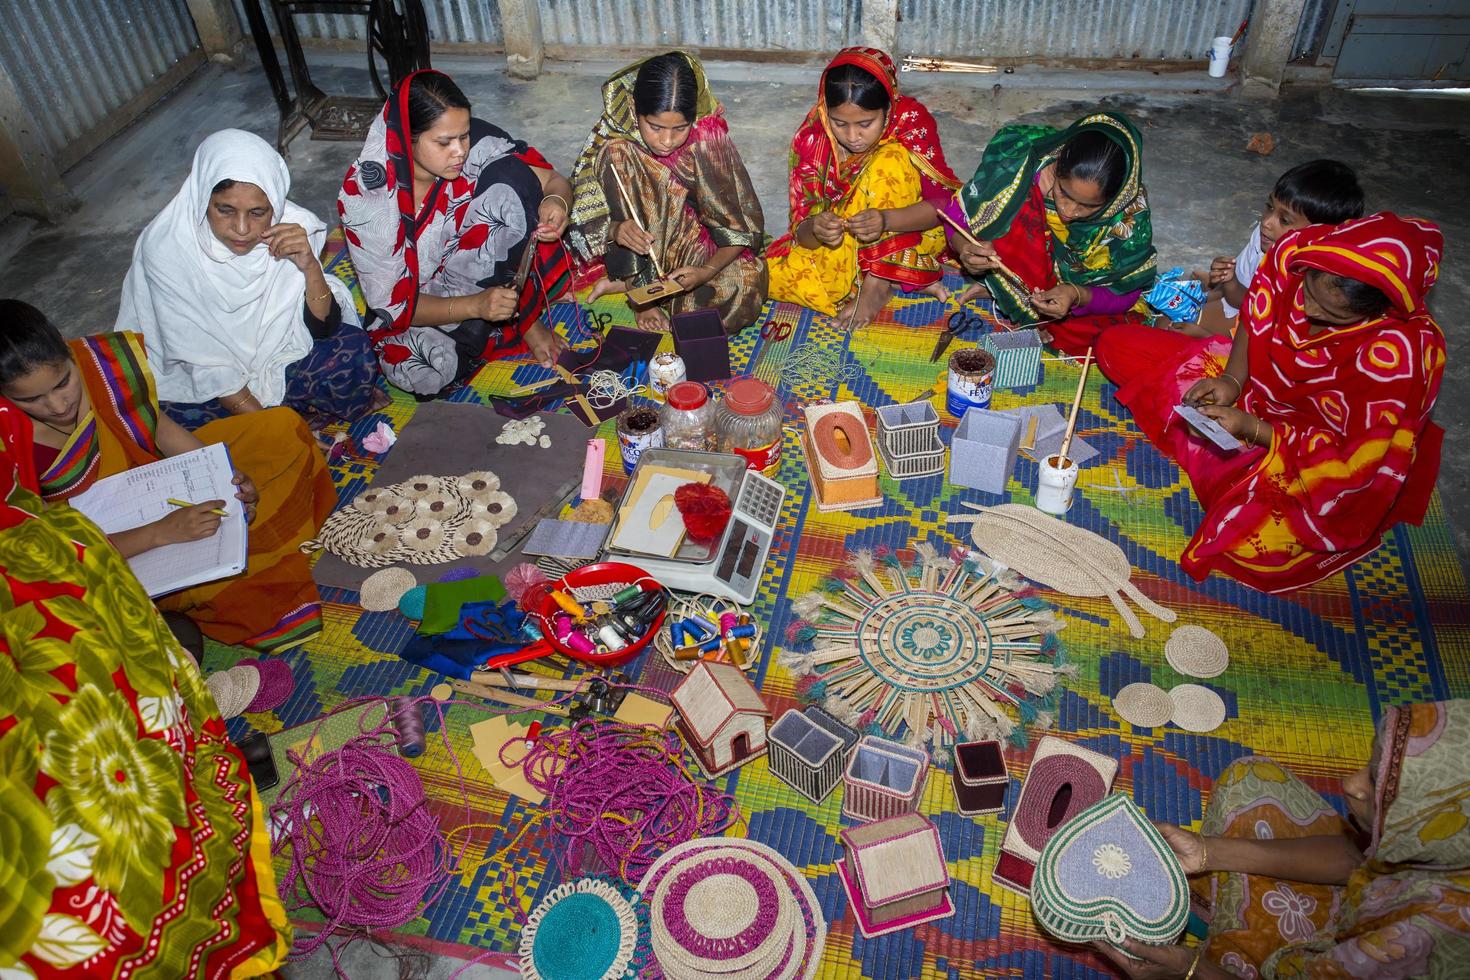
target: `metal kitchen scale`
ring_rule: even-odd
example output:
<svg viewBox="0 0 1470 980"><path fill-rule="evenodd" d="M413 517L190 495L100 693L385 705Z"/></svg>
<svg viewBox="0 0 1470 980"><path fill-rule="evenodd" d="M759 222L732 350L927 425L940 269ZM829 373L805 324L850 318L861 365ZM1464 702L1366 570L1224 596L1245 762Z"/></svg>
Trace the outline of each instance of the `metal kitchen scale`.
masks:
<svg viewBox="0 0 1470 980"><path fill-rule="evenodd" d="M627 561L640 567L668 588L693 593L707 593L748 605L754 600L770 551L786 493L784 485L748 469L743 458L734 454L658 449L644 450L625 490L607 540L616 541L619 524L629 509L629 497L644 466L658 466L709 473L711 485L723 490L733 502L733 514L720 540L710 544L697 544L686 537L671 557L648 555L629 547L606 548L605 557Z"/></svg>

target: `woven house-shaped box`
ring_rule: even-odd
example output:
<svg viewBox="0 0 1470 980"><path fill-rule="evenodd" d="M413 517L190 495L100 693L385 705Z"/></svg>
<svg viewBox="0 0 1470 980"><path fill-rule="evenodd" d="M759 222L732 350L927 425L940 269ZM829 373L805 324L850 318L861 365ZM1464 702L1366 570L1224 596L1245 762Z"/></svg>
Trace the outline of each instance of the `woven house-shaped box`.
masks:
<svg viewBox="0 0 1470 980"><path fill-rule="evenodd" d="M879 452L889 474L895 481L933 475L943 471L945 448L938 434L940 420L932 404L927 399L908 403L885 405L876 409Z"/></svg>
<svg viewBox="0 0 1470 980"><path fill-rule="evenodd" d="M1004 492L1014 470L1021 434L1021 419L984 408L970 408L962 417L952 437L949 480L953 484L998 494Z"/></svg>
<svg viewBox="0 0 1470 980"><path fill-rule="evenodd" d="M771 726L768 735L768 763L771 773L816 804L822 802L841 779L849 751L858 739L857 733L814 706L803 709L791 708Z"/></svg>
<svg viewBox="0 0 1470 980"><path fill-rule="evenodd" d="M867 821L880 820L916 810L926 780L930 758L927 752L872 736L863 736L856 745L844 774L845 792L842 809L843 814L854 819Z"/></svg>
<svg viewBox="0 0 1470 980"><path fill-rule="evenodd" d="M995 740L958 743L954 748L954 770L951 777L958 811L966 815L980 815L1004 811L1009 777L1000 741Z"/></svg>
<svg viewBox="0 0 1470 980"><path fill-rule="evenodd" d="M707 776L712 779L767 753L767 724L771 712L740 669L726 663L699 661L670 696L679 716L675 727L694 753Z"/></svg>
<svg viewBox="0 0 1470 980"><path fill-rule="evenodd" d="M979 345L997 358L993 386L1012 388L1034 385L1039 381L1042 344L1037 329L1025 329L1008 331L996 331L984 336Z"/></svg>
<svg viewBox="0 0 1470 980"><path fill-rule="evenodd" d="M853 400L834 404L806 406L803 410L805 421L802 432L802 444L818 510L824 512L861 509L881 504L883 499L879 491L877 456L859 404Z"/></svg>
<svg viewBox="0 0 1470 980"><path fill-rule="evenodd" d="M861 933L868 939L954 914L948 891L950 880L937 828L926 818L913 812L880 821L842 830L839 835L846 855L836 863Z"/></svg>

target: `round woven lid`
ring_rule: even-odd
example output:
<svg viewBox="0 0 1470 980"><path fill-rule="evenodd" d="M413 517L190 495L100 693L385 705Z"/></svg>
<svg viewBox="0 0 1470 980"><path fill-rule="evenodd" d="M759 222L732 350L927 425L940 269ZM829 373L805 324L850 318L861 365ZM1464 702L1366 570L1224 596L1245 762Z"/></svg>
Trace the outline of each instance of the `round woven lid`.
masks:
<svg viewBox="0 0 1470 980"><path fill-rule="evenodd" d="M407 569L398 567L390 567L373 573L364 580L360 592L360 603L363 609L372 612L380 612L396 609L402 596L418 584L415 575Z"/></svg>
<svg viewBox="0 0 1470 980"><path fill-rule="evenodd" d="M521 935L519 946L522 977L538 980L614 980L625 975L635 952L637 939L637 917L629 902L610 885L597 879L589 878L564 884L553 890L532 913Z"/></svg>
<svg viewBox="0 0 1470 980"><path fill-rule="evenodd" d="M1113 700L1114 709L1123 720L1134 726L1148 728L1158 727L1168 723L1173 714L1175 706L1169 692L1151 683L1139 682L1127 685L1120 690Z"/></svg>
<svg viewBox="0 0 1470 980"><path fill-rule="evenodd" d="M1167 662L1179 673L1199 678L1212 678L1224 672L1229 665L1229 654L1226 644L1218 635L1203 627L1195 625L1183 625L1174 630L1166 643L1165 654Z"/></svg>
<svg viewBox="0 0 1470 980"><path fill-rule="evenodd" d="M1219 727L1226 719L1226 707L1220 696L1210 688L1194 684L1182 684L1171 689L1169 694L1174 706L1172 720L1175 725L1192 732L1210 732Z"/></svg>
<svg viewBox="0 0 1470 980"><path fill-rule="evenodd" d="M778 853L756 842L729 838L704 838L677 846L653 864L639 887L649 911L649 945L666 976L695 980L768 980L815 976L825 942L826 925L815 896L804 876Z"/></svg>

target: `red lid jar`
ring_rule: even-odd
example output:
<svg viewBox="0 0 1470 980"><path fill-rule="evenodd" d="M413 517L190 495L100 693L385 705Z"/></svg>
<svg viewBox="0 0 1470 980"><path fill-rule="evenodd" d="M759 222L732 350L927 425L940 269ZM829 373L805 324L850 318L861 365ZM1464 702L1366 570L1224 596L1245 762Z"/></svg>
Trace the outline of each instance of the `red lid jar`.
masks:
<svg viewBox="0 0 1470 980"><path fill-rule="evenodd" d="M744 377L733 380L727 385L716 415L717 442L719 450L737 454L745 458L748 468L772 475L779 467L783 437L782 423L784 408L769 385L755 378Z"/></svg>
<svg viewBox="0 0 1470 980"><path fill-rule="evenodd" d="M710 400L709 391L702 382L684 381L670 386L666 392L666 401L661 413L664 431L664 446L671 449L707 451L715 446L715 406Z"/></svg>

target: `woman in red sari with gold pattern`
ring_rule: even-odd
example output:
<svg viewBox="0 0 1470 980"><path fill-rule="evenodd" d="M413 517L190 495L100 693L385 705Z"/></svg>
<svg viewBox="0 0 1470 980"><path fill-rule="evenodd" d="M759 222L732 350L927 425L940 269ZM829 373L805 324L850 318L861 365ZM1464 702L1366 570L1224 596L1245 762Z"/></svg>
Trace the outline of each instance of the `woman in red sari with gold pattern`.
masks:
<svg viewBox="0 0 1470 980"><path fill-rule="evenodd" d="M890 297L893 288L942 290L940 257L947 245L936 209L951 198L960 183L945 160L935 119L917 99L899 94L894 63L882 50L851 46L840 51L823 72L818 99L792 140L789 185L791 231L767 249L771 298L802 305L829 316L854 312L854 326L869 321Z"/></svg>
<svg viewBox="0 0 1470 980"><path fill-rule="evenodd" d="M1444 432L1430 420L1445 362L1444 336L1424 306L1426 294L1437 278L1444 238L1433 223L1381 213L1333 227L1315 225L1281 237L1254 278L1235 338L1196 340L1145 326L1115 326L1098 338L1098 362L1149 439L1187 472L1206 515L1182 556L1183 567L1199 580L1215 569L1263 591L1286 592L1312 584L1372 552L1394 524L1421 522L1433 493ZM1227 454L1190 429L1173 410L1183 397L1246 444Z"/></svg>

